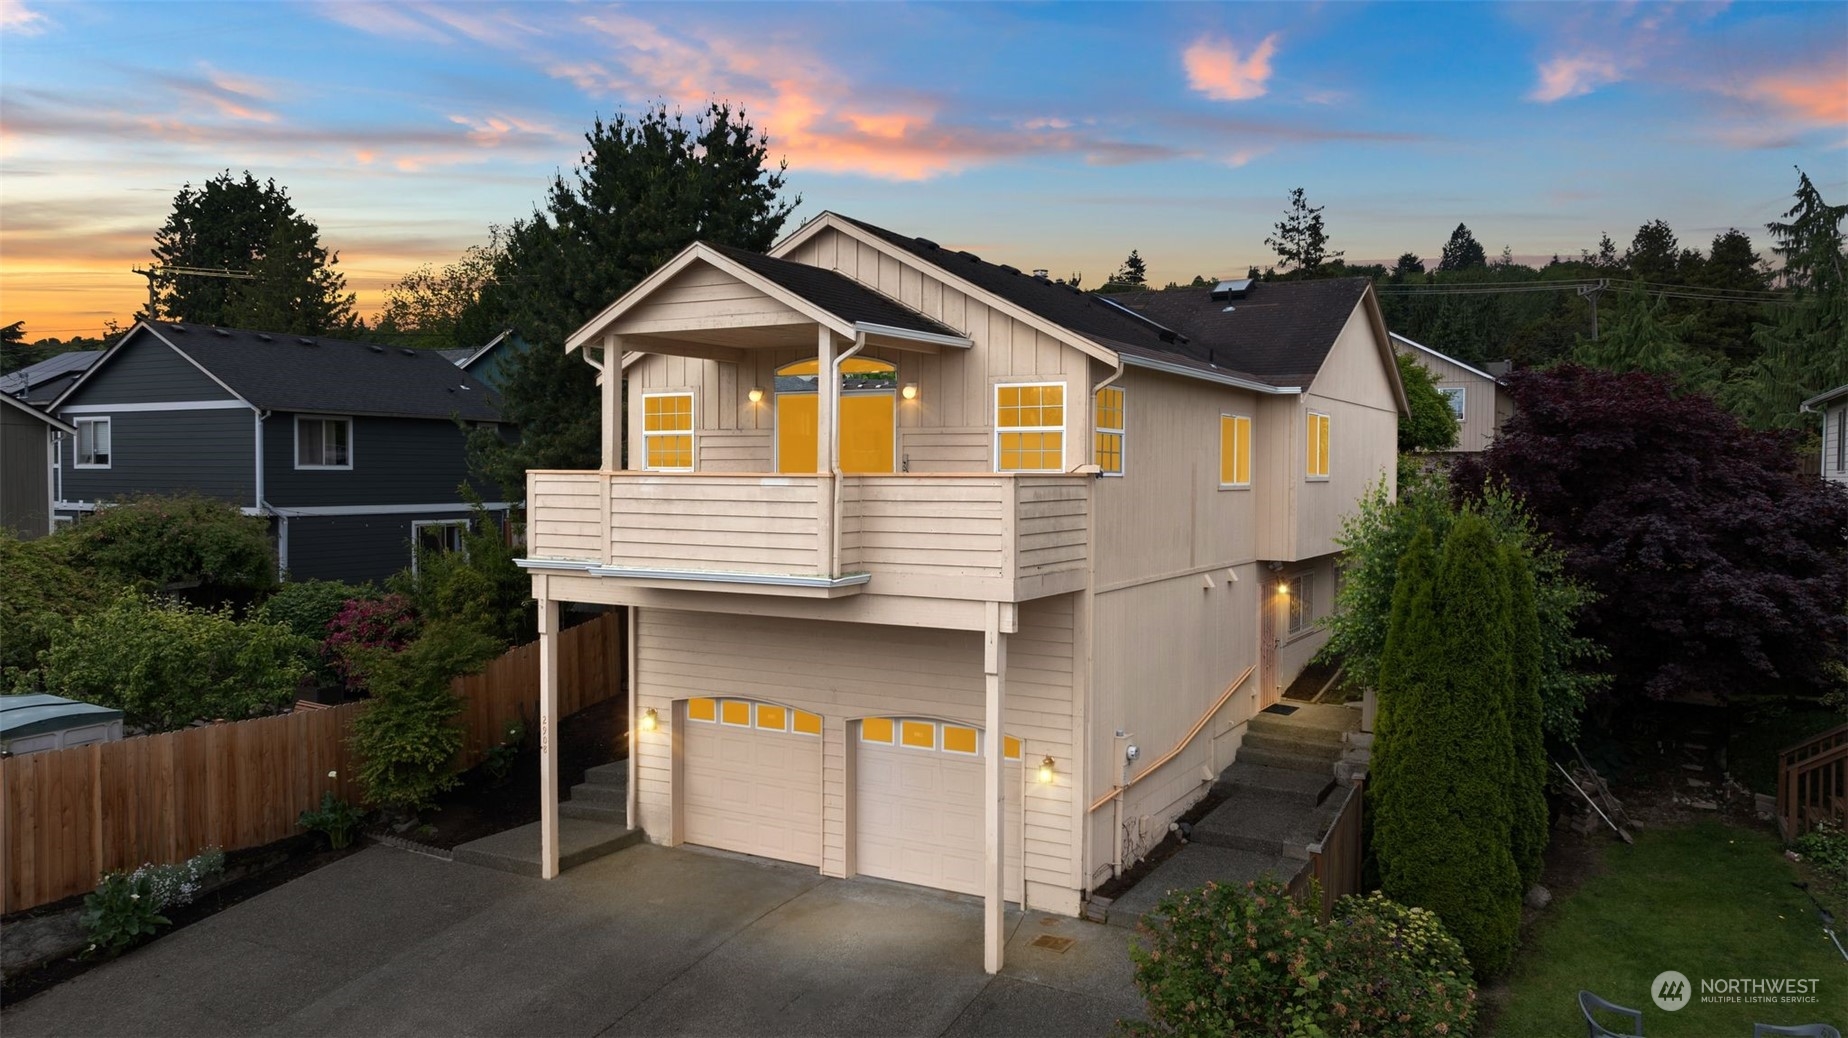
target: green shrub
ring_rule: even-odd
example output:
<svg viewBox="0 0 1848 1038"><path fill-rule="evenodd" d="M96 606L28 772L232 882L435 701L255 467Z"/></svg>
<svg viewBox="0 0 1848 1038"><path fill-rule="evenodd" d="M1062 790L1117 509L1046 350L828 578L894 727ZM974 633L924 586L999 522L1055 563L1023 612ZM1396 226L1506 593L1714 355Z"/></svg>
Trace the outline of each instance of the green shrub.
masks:
<svg viewBox="0 0 1848 1038"><path fill-rule="evenodd" d="M242 719L277 710L293 702L314 645L277 624L236 620L228 609L204 610L150 598L131 590L95 613L76 618L54 634L52 647L40 656L44 689L55 694L123 710L127 724L150 731L174 730L199 719Z"/></svg>
<svg viewBox="0 0 1848 1038"><path fill-rule="evenodd" d="M148 876L134 878L124 873L116 872L105 875L95 892L86 896L79 921L91 940L85 954L114 956L121 953L143 938L155 934L160 926L170 925L170 920L161 914Z"/></svg>
<svg viewBox="0 0 1848 1038"><path fill-rule="evenodd" d="M1795 841L1794 848L1798 854L1818 868L1843 881L1848 881L1848 831L1839 823L1825 819Z"/></svg>
<svg viewBox="0 0 1848 1038"><path fill-rule="evenodd" d="M1171 892L1142 926L1143 941L1130 946L1136 984L1146 1003L1148 1022L1124 1025L1129 1034L1152 1036L1337 1035L1418 1036L1467 1033L1473 1021L1476 996L1462 949L1430 912L1402 907L1378 895L1342 898L1326 923L1312 909L1290 896L1284 884L1269 876L1240 886L1210 884L1197 890Z"/></svg>
<svg viewBox="0 0 1848 1038"><path fill-rule="evenodd" d="M366 601L379 599L379 592L369 584L356 584L327 580L309 580L285 583L261 605L257 615L265 621L285 626L298 635L321 643L330 635L329 626L351 600Z"/></svg>
<svg viewBox="0 0 1848 1038"><path fill-rule="evenodd" d="M21 541L10 531L0 527L0 633L0 669L33 669L39 653L50 647L54 632L73 618L95 608L119 589L80 570L70 562L74 541L63 535Z"/></svg>
<svg viewBox="0 0 1848 1038"><path fill-rule="evenodd" d="M197 495L137 497L106 505L62 535L71 538L74 563L106 579L152 591L195 588L207 599L237 598L277 587L277 562L266 518L243 515L235 505Z"/></svg>
<svg viewBox="0 0 1848 1038"><path fill-rule="evenodd" d="M1540 694L1542 639L1532 568L1523 549L1505 542L1500 550L1510 593L1510 640L1511 674L1509 720L1515 766L1509 784L1512 814L1511 848L1524 891L1540 880L1550 835L1549 814L1545 793L1548 772L1543 729L1544 705Z"/></svg>
<svg viewBox="0 0 1848 1038"><path fill-rule="evenodd" d="M406 597L418 615L432 621L451 621L471 626L498 639L503 648L533 640L537 637L535 604L531 598L531 578L514 563L519 554L507 544L499 524L467 486L460 488L472 507L472 514L462 538L462 550L437 552L417 548L417 566L394 575L388 583L390 590Z"/></svg>
<svg viewBox="0 0 1848 1038"><path fill-rule="evenodd" d="M341 849L349 846L354 832L364 818L363 813L348 802L339 798L330 790L323 794L319 809L304 810L298 817L298 824L305 829L323 834L328 840L331 849Z"/></svg>
<svg viewBox="0 0 1848 1038"><path fill-rule="evenodd" d="M420 637L399 652L383 648L351 648L345 651L355 673L370 691L373 704L355 719L352 743L360 759L359 776L368 802L399 814L427 808L436 796L456 783L451 766L464 737L452 722L462 703L449 689L453 677L476 670L502 651L497 639L465 625L448 622L426 625Z"/></svg>

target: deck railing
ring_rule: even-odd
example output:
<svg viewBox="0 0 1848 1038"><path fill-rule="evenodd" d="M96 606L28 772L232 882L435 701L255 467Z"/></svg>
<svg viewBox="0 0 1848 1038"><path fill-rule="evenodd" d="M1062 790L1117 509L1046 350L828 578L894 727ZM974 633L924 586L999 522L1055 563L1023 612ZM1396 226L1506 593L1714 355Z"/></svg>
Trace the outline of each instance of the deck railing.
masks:
<svg viewBox="0 0 1848 1038"><path fill-rule="evenodd" d="M1778 755L1776 808L1779 827L1785 839L1793 840L1807 832L1819 821L1826 819L1848 820L1848 725L1843 725L1781 750Z"/></svg>

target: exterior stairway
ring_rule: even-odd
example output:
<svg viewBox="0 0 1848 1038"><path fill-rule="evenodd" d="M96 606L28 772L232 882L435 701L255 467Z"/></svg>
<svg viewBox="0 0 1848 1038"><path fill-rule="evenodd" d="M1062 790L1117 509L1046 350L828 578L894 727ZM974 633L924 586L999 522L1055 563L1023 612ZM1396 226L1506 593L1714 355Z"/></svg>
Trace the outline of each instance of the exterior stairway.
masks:
<svg viewBox="0 0 1848 1038"><path fill-rule="evenodd" d="M1235 762L1222 773L1212 791L1225 799L1192 827L1191 842L1108 906L1107 922L1132 928L1167 892L1216 882L1241 884L1267 873L1287 883L1308 865L1309 846L1319 841L1339 812L1335 766L1345 749L1346 733L1358 729L1359 711L1349 706L1287 703L1297 709L1288 715L1264 712L1250 720Z"/></svg>
<svg viewBox="0 0 1848 1038"><path fill-rule="evenodd" d="M627 827L626 808L628 761L622 760L587 769L584 782L570 788L570 798L559 804L559 863L561 872L641 842L644 833ZM460 845L454 849L454 861L530 876L540 876L540 823L535 822Z"/></svg>
<svg viewBox="0 0 1848 1038"><path fill-rule="evenodd" d="M584 782L571 787L568 799L560 803L561 817L600 821L626 828L626 797L628 785L628 760L622 760L586 769Z"/></svg>

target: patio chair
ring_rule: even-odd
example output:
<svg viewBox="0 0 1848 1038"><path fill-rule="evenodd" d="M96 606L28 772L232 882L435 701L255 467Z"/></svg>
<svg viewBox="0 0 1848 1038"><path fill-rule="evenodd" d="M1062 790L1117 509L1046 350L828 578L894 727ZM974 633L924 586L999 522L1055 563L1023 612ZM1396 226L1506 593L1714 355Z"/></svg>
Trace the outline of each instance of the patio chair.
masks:
<svg viewBox="0 0 1848 1038"><path fill-rule="evenodd" d="M1587 1027L1587 1038L1639 1038L1643 1035L1642 1016L1640 1011L1612 1003L1588 991L1582 990L1578 993L1578 1002ZM1633 1029L1621 1032L1608 1029L1595 1018L1594 1011L1626 1016L1630 1018Z"/></svg>
<svg viewBox="0 0 1848 1038"><path fill-rule="evenodd" d="M1754 1023L1753 1038L1812 1038L1842 1038L1841 1032L1833 1026L1821 1023L1797 1025L1775 1025Z"/></svg>

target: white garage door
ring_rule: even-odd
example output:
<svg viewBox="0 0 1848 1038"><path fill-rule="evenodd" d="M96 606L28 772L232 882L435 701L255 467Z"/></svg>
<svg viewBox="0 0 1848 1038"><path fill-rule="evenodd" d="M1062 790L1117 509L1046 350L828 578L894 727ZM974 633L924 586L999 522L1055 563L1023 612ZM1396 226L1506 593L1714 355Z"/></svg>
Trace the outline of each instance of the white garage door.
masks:
<svg viewBox="0 0 1848 1038"><path fill-rule="evenodd" d="M695 699L687 700L681 792L684 842L815 866L821 862L821 717L772 704L739 699Z"/></svg>
<svg viewBox="0 0 1848 1038"><path fill-rule="evenodd" d="M983 763L988 741L979 729L923 719L901 718L869 718L859 722L856 743L856 871L861 874L970 894L981 895L985 863ZM1020 901L1020 745L1012 737L1005 739L1004 785L1006 792L1006 897Z"/></svg>

